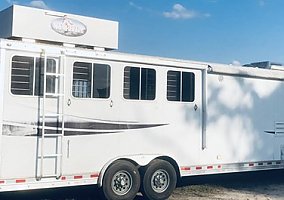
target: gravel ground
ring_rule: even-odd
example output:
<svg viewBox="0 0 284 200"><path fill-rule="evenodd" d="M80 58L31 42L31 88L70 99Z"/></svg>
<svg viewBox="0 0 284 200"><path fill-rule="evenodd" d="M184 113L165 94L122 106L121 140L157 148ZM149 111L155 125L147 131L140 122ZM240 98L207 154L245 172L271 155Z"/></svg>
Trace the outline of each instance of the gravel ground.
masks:
<svg viewBox="0 0 284 200"><path fill-rule="evenodd" d="M278 170L276 171L267 171L259 172L239 173L222 175L218 175L199 177L193 177L185 179L181 184L181 186L176 189L170 199L171 200L238 200L284 200L284 170Z"/></svg>
<svg viewBox="0 0 284 200"><path fill-rule="evenodd" d="M246 173L240 173L220 175L189 177L182 180L179 184L177 188L169 199L170 200L284 200L284 170L277 170L275 171L252 172ZM36 191L9 193L5 193L0 195L1 200L56 200L99 200L99 193L97 188L93 186L86 187L77 187L61 189L38 190ZM143 200L142 195L137 195L136 200Z"/></svg>

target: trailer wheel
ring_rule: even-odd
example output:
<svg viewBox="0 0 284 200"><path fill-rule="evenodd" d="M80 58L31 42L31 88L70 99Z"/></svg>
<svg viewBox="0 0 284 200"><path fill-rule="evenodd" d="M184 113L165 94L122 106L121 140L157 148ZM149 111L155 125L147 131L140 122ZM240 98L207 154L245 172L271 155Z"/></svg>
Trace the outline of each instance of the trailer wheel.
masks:
<svg viewBox="0 0 284 200"><path fill-rule="evenodd" d="M155 160L154 160L146 167L145 172L143 178L142 189L142 193L145 198L152 200L161 200L168 199L171 194L175 188L176 187L177 177L176 172L173 166L168 162L164 160L157 159Z"/></svg>
<svg viewBox="0 0 284 200"><path fill-rule="evenodd" d="M111 164L105 173L103 180L103 184L102 187L105 198L109 200L121 200L130 199L128 200L134 199L140 187L140 175L138 170L136 166L130 162L122 160L120 160Z"/></svg>

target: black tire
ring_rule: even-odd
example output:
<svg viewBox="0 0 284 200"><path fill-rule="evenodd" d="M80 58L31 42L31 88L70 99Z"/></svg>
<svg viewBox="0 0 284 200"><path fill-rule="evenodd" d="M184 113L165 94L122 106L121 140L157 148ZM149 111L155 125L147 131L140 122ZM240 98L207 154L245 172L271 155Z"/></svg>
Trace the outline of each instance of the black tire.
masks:
<svg viewBox="0 0 284 200"><path fill-rule="evenodd" d="M175 170L173 166L168 162L164 160L156 159L149 163L144 172L145 172L143 178L142 186L141 191L145 199L154 200L161 200L168 199L172 193L176 186L177 179L177 175Z"/></svg>
<svg viewBox="0 0 284 200"><path fill-rule="evenodd" d="M130 162L123 160L118 160L111 164L106 171L103 178L102 190L103 190L104 197L109 200L130 200L134 199L140 187L140 175L138 170L136 166Z"/></svg>

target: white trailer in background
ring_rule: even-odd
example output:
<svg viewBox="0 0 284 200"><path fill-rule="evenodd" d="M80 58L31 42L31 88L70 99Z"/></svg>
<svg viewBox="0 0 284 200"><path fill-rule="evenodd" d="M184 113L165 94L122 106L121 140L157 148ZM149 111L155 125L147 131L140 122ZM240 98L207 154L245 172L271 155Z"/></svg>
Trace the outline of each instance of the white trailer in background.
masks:
<svg viewBox="0 0 284 200"><path fill-rule="evenodd" d="M107 199L133 199L140 188L146 199L165 199L169 197L180 177L186 176L264 170L284 168L284 72L281 65L264 68L236 66L126 54L106 50L117 49L118 22L109 21L19 6L13 6L0 13L0 111L0 192L97 184L101 187Z"/></svg>

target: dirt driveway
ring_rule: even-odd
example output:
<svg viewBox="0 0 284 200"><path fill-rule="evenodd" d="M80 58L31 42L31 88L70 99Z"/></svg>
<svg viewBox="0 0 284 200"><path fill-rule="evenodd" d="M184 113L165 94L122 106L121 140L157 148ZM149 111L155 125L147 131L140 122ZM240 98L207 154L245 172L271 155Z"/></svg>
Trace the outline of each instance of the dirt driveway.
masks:
<svg viewBox="0 0 284 200"><path fill-rule="evenodd" d="M200 186L185 187L177 189L171 197L170 200L284 200L284 185L278 185L258 186L248 190L245 188L240 189L236 188L228 188L220 186L204 185Z"/></svg>
<svg viewBox="0 0 284 200"><path fill-rule="evenodd" d="M203 177L194 177L188 178L182 182L181 187L177 188L174 192L170 199L171 200L238 200L284 200L284 170L277 171L271 171L261 172L232 174L222 175L218 175Z"/></svg>
<svg viewBox="0 0 284 200"><path fill-rule="evenodd" d="M241 173L218 175L191 177L182 180L182 181L172 195L169 200L284 200L284 170L278 170L276 171L270 171ZM27 200L25 199L33 200L100 200L98 189L93 186L86 187L77 187L61 189L54 189L12 193L0 194L0 200ZM135 200L144 200L140 194L136 196Z"/></svg>

